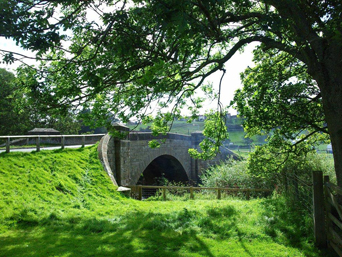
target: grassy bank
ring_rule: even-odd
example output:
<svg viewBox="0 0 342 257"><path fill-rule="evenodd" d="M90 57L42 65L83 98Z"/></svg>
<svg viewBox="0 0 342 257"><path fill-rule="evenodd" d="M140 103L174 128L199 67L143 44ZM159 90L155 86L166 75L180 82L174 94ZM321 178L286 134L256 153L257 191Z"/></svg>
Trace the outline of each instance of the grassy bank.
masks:
<svg viewBox="0 0 342 257"><path fill-rule="evenodd" d="M96 147L50 151L35 153L20 153L0 154L0 256L257 256L326 256L314 248L303 216L291 213L285 206L284 199L277 197L270 199L257 199L250 201L234 200L214 201L148 201L140 202L126 198L118 194L105 173L96 157Z"/></svg>
<svg viewBox="0 0 342 257"><path fill-rule="evenodd" d="M1 192L0 211L1 227L19 224L40 224L46 222L54 217L74 217L78 215L87 215L88 212L95 212L103 210L109 204L113 204L115 200L120 200L120 196L116 194L115 189L112 185L103 171L100 163L97 159L96 147L88 148L48 151L25 153L15 152L8 154L4 153L0 154L0 184Z"/></svg>

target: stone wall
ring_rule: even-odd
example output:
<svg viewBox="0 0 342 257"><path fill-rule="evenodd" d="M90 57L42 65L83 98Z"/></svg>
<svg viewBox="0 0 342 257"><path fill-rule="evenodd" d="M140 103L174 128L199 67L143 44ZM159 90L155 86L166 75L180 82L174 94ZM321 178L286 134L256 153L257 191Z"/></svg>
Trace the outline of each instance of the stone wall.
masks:
<svg viewBox="0 0 342 257"><path fill-rule="evenodd" d="M122 133L122 137L113 138L106 135L105 139L101 140L99 147L99 156L107 172L115 185L135 185L138 181L142 173L152 161L161 156L168 155L177 159L184 169L190 182L197 183L200 174L211 165L217 164L221 161L235 155L227 149L222 148L222 152L216 156L216 158L210 161L198 160L192 159L188 153L188 148L199 148L199 144L205 136L200 132L193 133L189 136L170 133L166 135L161 135L154 137L150 132L138 132L130 133L128 127L117 124L113 127L118 131ZM148 142L153 139L159 140L162 144L157 148L150 148Z"/></svg>
<svg viewBox="0 0 342 257"><path fill-rule="evenodd" d="M118 186L115 176L114 172L115 170L115 159L113 155L114 155L114 148L110 146L114 143L112 142L114 138L108 135L103 136L98 146L98 155L103 167L112 181L114 185Z"/></svg>
<svg viewBox="0 0 342 257"><path fill-rule="evenodd" d="M165 141L161 144L159 148L152 149L148 145L149 140L140 140L130 141L130 150L129 148L130 155L130 159L129 163L125 163L126 169L131 171L127 175L122 181L123 184L130 185L135 185L139 179L140 175L153 160L160 156L166 155L170 155L176 158L180 162L184 169L187 175L189 180L192 179L191 168L191 159L188 153L188 150L191 146L191 140L181 140L165 139Z"/></svg>

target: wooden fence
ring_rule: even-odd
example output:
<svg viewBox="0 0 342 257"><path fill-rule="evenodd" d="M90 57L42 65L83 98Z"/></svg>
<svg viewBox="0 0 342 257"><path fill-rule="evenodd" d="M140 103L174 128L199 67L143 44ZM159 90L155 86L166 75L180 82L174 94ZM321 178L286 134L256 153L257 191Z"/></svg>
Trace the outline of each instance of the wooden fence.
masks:
<svg viewBox="0 0 342 257"><path fill-rule="evenodd" d="M58 142L62 149L65 147L67 138L72 139L76 142L74 142L68 145L82 145L83 148L87 142L87 138L92 138L91 142L89 141L88 143L93 143L100 140L103 135L104 137L104 134L87 134L83 135L29 135L7 136L0 136L0 139L6 140L5 144L6 152L9 153L10 151L10 146L14 144L15 142L13 141L20 141L24 140L23 145L28 145L33 139L36 151L40 151L41 147L41 144L42 140L47 139L59 139Z"/></svg>
<svg viewBox="0 0 342 257"><path fill-rule="evenodd" d="M342 199L342 188L339 187L331 183L328 176L325 176L324 179L325 192L326 222L326 229L328 246L332 247L339 256L342 257L342 207L338 201Z"/></svg>
<svg viewBox="0 0 342 257"><path fill-rule="evenodd" d="M339 187L330 182L329 176L324 176L324 181L323 178L322 172L314 172L313 177L313 194L314 216L314 222L315 242L317 246L323 248L330 247L336 252L338 256L342 257L342 207L340 203L342 196L342 188Z"/></svg>
<svg viewBox="0 0 342 257"><path fill-rule="evenodd" d="M269 189L256 189L244 188L246 189L240 188L229 188L207 187L195 187L165 186L157 186L137 185L134 186L125 186L131 189L131 197L141 201L145 198L152 196L152 195L145 191L151 189L154 194L160 192L161 196L163 200L167 200L168 193L173 194L170 192L185 192L189 194L189 199L195 199L195 193L207 193L210 191L214 194L216 199L221 199L223 193L229 194L233 196L237 196L239 194L243 193L248 201L252 193L258 192L270 194L273 190ZM147 193L144 197L144 192Z"/></svg>

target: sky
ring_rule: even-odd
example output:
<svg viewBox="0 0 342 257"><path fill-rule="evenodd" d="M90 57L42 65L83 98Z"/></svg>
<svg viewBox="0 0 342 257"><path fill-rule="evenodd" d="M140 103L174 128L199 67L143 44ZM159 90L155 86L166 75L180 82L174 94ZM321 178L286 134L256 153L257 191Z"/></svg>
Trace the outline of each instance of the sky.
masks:
<svg viewBox="0 0 342 257"><path fill-rule="evenodd" d="M244 53L236 53L225 65L226 73L222 82L221 91L221 99L220 99L224 106L229 105L230 101L233 100L234 94L237 89L242 88L240 77L240 73L244 71L248 66L253 68L253 64L252 60L253 56L252 52L256 45L257 44L252 44L245 47ZM213 82L214 88L218 90L218 87L222 72L218 72L217 74L213 74L209 79ZM236 114L236 110L230 110L231 114ZM216 102L209 108L215 108Z"/></svg>
<svg viewBox="0 0 342 257"><path fill-rule="evenodd" d="M248 45L243 53L238 53L233 56L225 65L226 73L222 82L221 92L221 96L220 100L224 106L227 106L234 97L234 93L237 89L242 88L240 77L240 73L244 71L247 66L253 66L252 59L252 51L256 44L252 45ZM33 56L33 53L24 50L17 46L13 40L1 38L0 43L0 49L7 50L19 53L25 55L29 56ZM209 81L212 82L215 89L218 90L218 87L222 72L218 72L209 77ZM15 69L22 63L16 61L14 64L8 65L1 63L0 68L4 68L11 72L15 73ZM209 101L204 104L203 114L207 110L217 108L217 101L209 102ZM29 64L34 64L34 61L26 59L25 62ZM236 114L235 110L230 109L229 112L232 114Z"/></svg>

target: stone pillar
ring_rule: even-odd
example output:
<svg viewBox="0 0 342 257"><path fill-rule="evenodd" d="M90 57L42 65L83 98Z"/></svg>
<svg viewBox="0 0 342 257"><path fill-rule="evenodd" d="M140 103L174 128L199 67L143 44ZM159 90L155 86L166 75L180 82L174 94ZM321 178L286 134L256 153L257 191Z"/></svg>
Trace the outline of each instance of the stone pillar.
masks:
<svg viewBox="0 0 342 257"><path fill-rule="evenodd" d="M122 124L118 123L114 123L112 129L113 127L113 133L119 133L121 134L121 138L126 139L128 139L129 135L129 130L130 132L129 128Z"/></svg>
<svg viewBox="0 0 342 257"><path fill-rule="evenodd" d="M125 171L124 167L124 163L129 161L129 128L121 124L117 123L116 122L113 126L114 132L114 152L116 180L119 186L124 184L122 183L126 184L128 173L130 171Z"/></svg>

